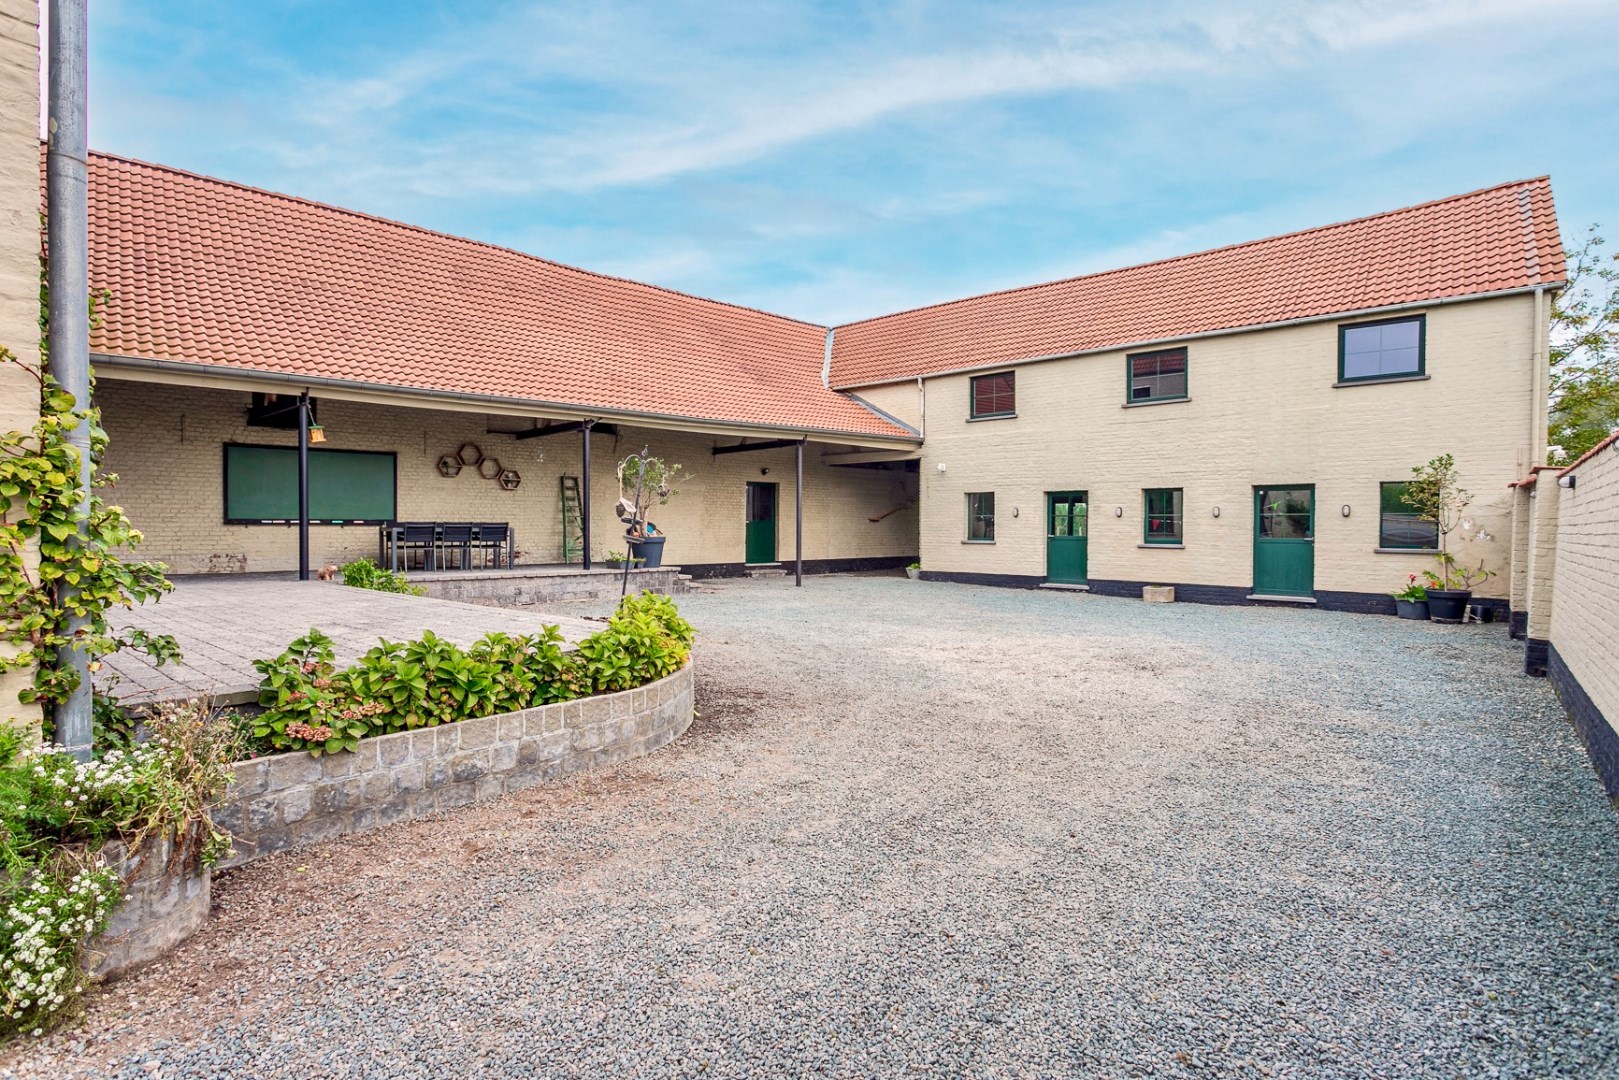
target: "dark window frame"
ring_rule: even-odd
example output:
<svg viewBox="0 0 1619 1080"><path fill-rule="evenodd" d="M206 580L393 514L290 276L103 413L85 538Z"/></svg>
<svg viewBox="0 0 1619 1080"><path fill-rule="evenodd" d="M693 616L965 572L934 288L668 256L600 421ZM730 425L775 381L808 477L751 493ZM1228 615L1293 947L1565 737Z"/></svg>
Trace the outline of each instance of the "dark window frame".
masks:
<svg viewBox="0 0 1619 1080"><path fill-rule="evenodd" d="M1139 405L1188 400L1190 388L1190 366L1189 349L1183 345L1134 353L1126 355L1126 405ZM1181 376L1185 385L1183 391L1177 395L1168 395L1139 398L1135 396L1136 384L1135 361L1153 358L1160 362L1160 370L1150 378L1161 381L1163 374L1161 370L1162 359L1177 354L1182 366Z"/></svg>
<svg viewBox="0 0 1619 1080"><path fill-rule="evenodd" d="M228 525L269 526L284 526L298 523L298 517L266 518L231 517L230 513L231 499L231 483L230 452L232 448L282 451L296 456L298 447L284 445L233 441L221 444L221 467L222 523ZM388 518L323 518L310 516L310 525L315 526L388 525L397 520L399 497L399 453L395 451L377 451L358 449L321 448L310 448L311 457L345 454L384 457L390 459L392 467L392 500L395 516Z"/></svg>
<svg viewBox="0 0 1619 1080"><path fill-rule="evenodd" d="M965 543L995 543L995 492L965 492L967 520ZM985 535L974 536L975 523L984 526ZM975 500L988 499L988 513L984 512L980 504L976 504Z"/></svg>
<svg viewBox="0 0 1619 1080"><path fill-rule="evenodd" d="M1184 488L1155 488L1143 490L1143 544L1156 546L1165 545L1184 545ZM1167 513L1154 513L1152 505L1152 495L1170 494L1172 510ZM1161 533L1154 534L1151 525L1154 518L1173 520L1175 528L1172 536Z"/></svg>
<svg viewBox="0 0 1619 1080"><path fill-rule="evenodd" d="M1409 481L1384 481L1379 484L1378 549L1393 551L1408 551L1420 553L1438 552L1438 527L1436 522L1423 522L1411 512L1407 520L1413 522L1420 522L1433 530L1432 541L1424 543L1413 543L1401 540L1390 540L1386 531L1388 511L1384 507L1384 491L1391 487L1409 487Z"/></svg>
<svg viewBox="0 0 1619 1080"><path fill-rule="evenodd" d="M1011 418L1016 416L1016 394L1015 371L1004 371L972 376L969 383L969 419L974 420ZM979 412L979 385L993 379L1005 379L1007 383L1006 395L1009 399L1009 407L1001 410Z"/></svg>
<svg viewBox="0 0 1619 1080"><path fill-rule="evenodd" d="M1338 361L1337 374L1339 384L1404 380L1426 376L1426 314L1422 313L1338 325ZM1369 375L1348 376L1345 370L1347 333L1352 330L1397 324L1415 322L1417 326L1417 365L1414 371L1385 372Z"/></svg>

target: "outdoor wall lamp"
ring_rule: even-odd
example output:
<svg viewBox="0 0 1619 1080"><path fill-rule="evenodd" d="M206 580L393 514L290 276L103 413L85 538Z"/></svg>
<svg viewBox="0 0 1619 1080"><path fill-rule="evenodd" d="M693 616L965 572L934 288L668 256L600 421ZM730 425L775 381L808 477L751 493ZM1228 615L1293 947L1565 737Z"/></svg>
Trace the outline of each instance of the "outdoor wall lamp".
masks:
<svg viewBox="0 0 1619 1080"><path fill-rule="evenodd" d="M1558 486L1563 488L1573 490L1577 484L1575 484L1577 477L1573 474L1558 477Z"/></svg>
<svg viewBox="0 0 1619 1080"><path fill-rule="evenodd" d="M759 473L763 476L768 476L770 471L768 467L762 467Z"/></svg>
<svg viewBox="0 0 1619 1080"><path fill-rule="evenodd" d="M1341 515L1345 518L1351 517L1351 507L1348 503L1341 506Z"/></svg>
<svg viewBox="0 0 1619 1080"><path fill-rule="evenodd" d="M943 463L939 463L936 467L937 472L941 473L945 473L947 470L947 466Z"/></svg>
<svg viewBox="0 0 1619 1080"><path fill-rule="evenodd" d="M1019 515L1019 508L1013 506L1012 511L1012 517L1017 518Z"/></svg>
<svg viewBox="0 0 1619 1080"><path fill-rule="evenodd" d="M1212 516L1217 519L1221 516L1221 508L1216 504L1212 509Z"/></svg>
<svg viewBox="0 0 1619 1080"><path fill-rule="evenodd" d="M1116 518L1122 517L1124 511L1122 506L1115 506L1114 513Z"/></svg>

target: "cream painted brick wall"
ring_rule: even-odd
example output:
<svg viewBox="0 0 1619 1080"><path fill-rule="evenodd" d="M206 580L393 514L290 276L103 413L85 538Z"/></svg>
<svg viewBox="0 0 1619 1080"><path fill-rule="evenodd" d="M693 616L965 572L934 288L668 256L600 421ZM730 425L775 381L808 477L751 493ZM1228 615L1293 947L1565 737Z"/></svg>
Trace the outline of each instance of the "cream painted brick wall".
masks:
<svg viewBox="0 0 1619 1080"><path fill-rule="evenodd" d="M1038 576L1045 575L1045 491L1085 489L1092 509L1088 572L1092 578L1251 587L1254 485L1315 484L1317 497L1316 589L1377 593L1398 588L1407 572L1432 565L1427 556L1377 554L1379 482L1407 479L1413 466L1450 451L1475 497L1469 519L1492 536L1488 542L1452 542L1461 558L1484 562L1499 575L1475 591L1482 596L1506 595L1512 530L1507 486L1531 463L1535 420L1531 420L1535 305L1527 295L1437 307L1428 311L1426 381L1337 388L1337 327L1331 322L1192 341L1189 345L1190 401L1124 409L1125 353L1119 352L1017 367L1017 418L968 422L968 375L937 377L926 382L926 433L922 464L922 562L928 570ZM1159 487L1184 488L1185 550L1142 549L1142 490ZM997 543L965 545L965 492L997 493Z"/></svg>
<svg viewBox="0 0 1619 1080"><path fill-rule="evenodd" d="M1515 487L1509 490L1509 498L1512 508L1512 530L1509 583L1509 598L1511 610L1515 612L1528 612L1528 569L1532 530L1533 504L1529 494L1531 488Z"/></svg>
<svg viewBox="0 0 1619 1080"><path fill-rule="evenodd" d="M110 442L105 466L121 478L110 499L124 507L146 538L140 556L165 561L175 573L284 570L296 567L296 530L286 526L223 525L222 444L229 442L295 446L296 433L246 425L247 393L116 380L103 374L97 392ZM484 414L393 408L319 398L319 418L329 437L323 448L397 452L398 514L404 520L511 521L526 562L555 562L562 556L558 477L580 474L580 436L573 434L523 442L487 431ZM621 457L644 447L693 473L668 506L656 509L651 518L668 534L666 563L742 562L746 480L779 483L778 554L790 559L793 551L793 450L711 457L711 447L737 440L625 427L617 437L598 435L593 438L593 553L624 549L621 526L611 512L618 495L614 466ZM893 471L833 467L820 462L822 446L811 443L805 450L805 557L809 559L913 555L917 544L915 506L874 523L867 519L915 500L915 476ZM450 480L436 473L436 460L469 441L522 475L522 487L510 492L466 469ZM376 529L371 527L315 526L310 533L314 565L376 554Z"/></svg>
<svg viewBox="0 0 1619 1080"><path fill-rule="evenodd" d="M918 430L923 426L922 405L922 394L915 381L862 388L854 392L858 398Z"/></svg>
<svg viewBox="0 0 1619 1080"><path fill-rule="evenodd" d="M1609 448L1578 468L1575 489L1559 491L1557 546L1550 639L1567 666L1611 724L1619 723L1619 448ZM1543 474L1538 486L1554 488L1550 473Z"/></svg>
<svg viewBox="0 0 1619 1080"><path fill-rule="evenodd" d="M1558 552L1559 507L1561 490L1555 482L1555 473L1544 473L1530 492L1531 540L1528 559L1526 588L1527 638L1543 641L1550 639L1556 583L1555 574Z"/></svg>
<svg viewBox="0 0 1619 1080"><path fill-rule="evenodd" d="M39 47L37 3L0 0L0 344L28 365L37 368L40 228L39 131ZM33 375L8 363L0 367L0 431L29 429L38 418L38 385ZM0 677L0 716L36 725L41 715L37 707L20 705L15 696L31 679L31 672L12 672Z"/></svg>

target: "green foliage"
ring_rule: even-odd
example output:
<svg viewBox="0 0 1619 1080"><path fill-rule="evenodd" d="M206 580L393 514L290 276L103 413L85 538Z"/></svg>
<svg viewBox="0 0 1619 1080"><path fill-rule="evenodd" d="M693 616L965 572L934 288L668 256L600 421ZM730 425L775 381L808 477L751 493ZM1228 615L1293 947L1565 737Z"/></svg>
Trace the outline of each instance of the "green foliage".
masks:
<svg viewBox="0 0 1619 1080"><path fill-rule="evenodd" d="M47 297L42 266L40 291L41 369L37 371L0 346L0 361L20 367L39 383L40 418L30 430L0 433L0 639L17 647L15 655L0 655L0 671L35 667L34 685L18 695L23 701L62 702L77 689L77 671L59 663L56 650L68 646L89 654L93 671L99 658L125 647L147 652L160 664L180 658L173 638L137 631L113 632L105 617L108 610L157 599L172 588L161 564L125 560L114 551L138 546L142 538L119 507L107 503L99 493L115 484L118 477L98 470L108 441L97 408L82 407L47 372ZM90 448L89 518L81 521L82 482L80 453L69 438L85 424ZM91 297L91 325L98 321L96 306L106 296L97 293ZM83 619L83 626L69 635L68 619ZM38 568L30 568L29 549L37 550Z"/></svg>
<svg viewBox="0 0 1619 1080"><path fill-rule="evenodd" d="M1420 581L1418 573L1409 573L1407 585L1403 589L1389 594L1396 600L1402 600L1410 602L1421 602L1427 600L1427 593L1425 585Z"/></svg>
<svg viewBox="0 0 1619 1080"><path fill-rule="evenodd" d="M403 573L380 567L370 558L361 558L342 565L340 569L345 585L377 591L419 596L426 595L425 587L411 584Z"/></svg>
<svg viewBox="0 0 1619 1080"><path fill-rule="evenodd" d="M212 863L229 851L229 837L213 825L209 812L228 788L240 743L234 723L198 703L165 707L146 718L147 741L126 749L110 749L98 760L80 763L66 754L28 751L15 729L0 728L0 1039L42 1030L70 1013L85 982L83 952L92 936L103 928L122 895L122 884L100 852L107 841L119 840L132 855L157 838L173 841L179 859Z"/></svg>
<svg viewBox="0 0 1619 1080"><path fill-rule="evenodd" d="M265 747L277 750L304 749L315 755L353 749L362 738L528 708L596 693L632 688L671 674L686 663L696 632L670 599L650 592L623 600L604 628L568 652L556 626L531 636L491 633L464 650L430 632L408 644L383 641L348 669L335 670L332 640L315 629L294 641L280 657L254 662L261 675L259 704L265 709L254 721L253 735Z"/></svg>
<svg viewBox="0 0 1619 1080"><path fill-rule="evenodd" d="M616 565L621 565L628 561L637 564L643 563L645 560L641 557L631 557L622 552L614 550L608 550L603 557L603 562L607 564Z"/></svg>
<svg viewBox="0 0 1619 1080"><path fill-rule="evenodd" d="M1549 442L1552 462L1575 460L1619 426L1619 254L1604 253L1605 240L1593 224L1579 248L1569 253L1569 283L1553 296L1551 315Z"/></svg>
<svg viewBox="0 0 1619 1080"><path fill-rule="evenodd" d="M1423 595L1426 599L1426 589L1448 590L1452 589L1469 590L1491 577L1495 576L1495 572L1486 569L1481 561L1477 567L1470 567L1459 563L1450 552L1441 551L1434 556L1440 567L1440 572L1426 571L1422 574L1426 588Z"/></svg>

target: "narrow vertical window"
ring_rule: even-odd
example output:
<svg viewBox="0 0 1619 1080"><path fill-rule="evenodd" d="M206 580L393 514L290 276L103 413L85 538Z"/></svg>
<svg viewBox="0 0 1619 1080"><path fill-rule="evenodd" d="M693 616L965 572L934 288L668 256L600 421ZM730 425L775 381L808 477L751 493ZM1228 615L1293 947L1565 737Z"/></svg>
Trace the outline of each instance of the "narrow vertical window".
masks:
<svg viewBox="0 0 1619 1080"><path fill-rule="evenodd" d="M1005 372L996 374L973 377L970 381L970 418L977 419L1008 417L1015 415L1015 372Z"/></svg>
<svg viewBox="0 0 1619 1080"><path fill-rule="evenodd" d="M1178 545L1183 543L1182 489L1146 489L1144 493L1144 542L1148 544Z"/></svg>
<svg viewBox="0 0 1619 1080"><path fill-rule="evenodd" d="M1409 486L1406 482L1384 482L1380 486L1379 548L1391 549L1430 550L1438 547L1437 522L1422 519L1404 499Z"/></svg>
<svg viewBox="0 0 1619 1080"><path fill-rule="evenodd" d="M1179 348L1127 356L1128 404L1183 399L1188 396L1187 353L1186 348Z"/></svg>
<svg viewBox="0 0 1619 1080"><path fill-rule="evenodd" d="M967 503L967 541L972 542L993 542L995 538L995 494L991 493L968 493L966 497Z"/></svg>

